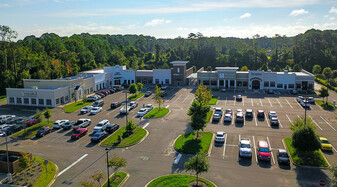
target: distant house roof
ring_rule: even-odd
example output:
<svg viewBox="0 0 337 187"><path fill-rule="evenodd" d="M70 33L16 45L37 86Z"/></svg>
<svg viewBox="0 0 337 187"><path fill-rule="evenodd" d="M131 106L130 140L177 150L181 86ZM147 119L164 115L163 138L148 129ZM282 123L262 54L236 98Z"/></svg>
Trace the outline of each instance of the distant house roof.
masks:
<svg viewBox="0 0 337 187"><path fill-rule="evenodd" d="M93 69L95 70L90 70L81 72L79 73L90 74L97 74L104 73L104 69Z"/></svg>
<svg viewBox="0 0 337 187"><path fill-rule="evenodd" d="M136 76L143 77L152 77L153 75L153 70L137 70L136 72Z"/></svg>
<svg viewBox="0 0 337 187"><path fill-rule="evenodd" d="M174 64L180 65L179 64L181 65L189 63L189 61L173 61L169 63Z"/></svg>
<svg viewBox="0 0 337 187"><path fill-rule="evenodd" d="M214 69L219 70L237 70L240 68L238 67L217 67Z"/></svg>

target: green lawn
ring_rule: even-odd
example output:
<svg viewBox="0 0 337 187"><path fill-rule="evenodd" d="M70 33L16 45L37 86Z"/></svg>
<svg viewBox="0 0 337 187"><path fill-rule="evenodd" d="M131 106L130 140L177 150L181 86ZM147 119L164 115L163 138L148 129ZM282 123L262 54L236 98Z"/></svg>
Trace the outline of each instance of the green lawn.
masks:
<svg viewBox="0 0 337 187"><path fill-rule="evenodd" d="M318 104L320 106L325 110L333 110L337 108L330 102L327 103L329 104L327 104L321 100L315 100L316 104Z"/></svg>
<svg viewBox="0 0 337 187"><path fill-rule="evenodd" d="M89 102L83 103L82 101L78 101L76 102L75 102L66 106L65 106L62 108L66 111L64 112L70 113L75 111L85 106L93 103L94 102Z"/></svg>
<svg viewBox="0 0 337 187"><path fill-rule="evenodd" d="M210 120L213 113L213 111L211 110L207 113L206 122L210 122L208 121Z"/></svg>
<svg viewBox="0 0 337 187"><path fill-rule="evenodd" d="M195 176L187 175L167 175L158 178L152 181L148 186L149 187L189 187L191 182L196 181L196 177ZM214 185L205 179L199 177L198 179L203 182L207 184L208 187L214 187Z"/></svg>
<svg viewBox="0 0 337 187"><path fill-rule="evenodd" d="M0 101L3 101L7 99L6 95L1 95L0 97Z"/></svg>
<svg viewBox="0 0 337 187"><path fill-rule="evenodd" d="M134 94L128 97L128 99L132 101L136 100L144 95L146 93L142 93L138 94Z"/></svg>
<svg viewBox="0 0 337 187"><path fill-rule="evenodd" d="M290 155L294 163L302 165L312 166L321 167L328 167L328 164L324 158L322 154L319 150L315 151L308 159L303 159L304 157L296 152L296 150L291 144L292 140L293 139L289 137L284 139L288 149L290 153Z"/></svg>
<svg viewBox="0 0 337 187"><path fill-rule="evenodd" d="M113 181L112 180L114 176L115 175L111 175L110 180L110 186L113 187L117 187L123 180L127 175L127 173L123 172L117 172L116 175L117 176L121 177L117 180ZM106 187L108 186L107 181L106 182L102 187Z"/></svg>
<svg viewBox="0 0 337 187"><path fill-rule="evenodd" d="M55 164L49 161L46 167L43 163L44 161L44 159L36 157L34 157L36 161L40 163L42 165L43 169L40 176L33 186L34 187L44 187L48 185L52 180L53 179L56 172L56 169Z"/></svg>
<svg viewBox="0 0 337 187"><path fill-rule="evenodd" d="M197 132L192 132L194 133L187 133L180 136L179 137L176 141L175 143L175 147L178 152L189 154L196 154L198 153L203 154L207 154L210 146L213 135L213 133L211 132L199 132L199 137L200 135L202 136L197 138L199 139L195 139L196 133Z"/></svg>
<svg viewBox="0 0 337 187"><path fill-rule="evenodd" d="M53 127L52 126L54 122L55 121L49 121L49 123L48 125L48 121L43 121L39 123L27 128L20 131L16 133L11 135L10 137L24 139L29 139L35 137L36 132L42 127L45 126Z"/></svg>
<svg viewBox="0 0 337 187"><path fill-rule="evenodd" d="M161 107L159 112L159 107L158 107L156 108L155 108L149 112L149 113L144 116L144 118L156 118L165 116L169 111L169 109Z"/></svg>
<svg viewBox="0 0 337 187"><path fill-rule="evenodd" d="M118 131L111 135L101 143L103 144L101 145L108 146L124 147L132 145L138 142L146 135L146 131L142 128L138 127L134 130L133 134L132 134L129 136L126 135L126 128L125 126L121 128ZM117 142L119 134L122 138L122 140L118 145Z"/></svg>
<svg viewBox="0 0 337 187"><path fill-rule="evenodd" d="M219 96L212 96L212 98L209 102L210 105L215 105L217 103L218 97Z"/></svg>

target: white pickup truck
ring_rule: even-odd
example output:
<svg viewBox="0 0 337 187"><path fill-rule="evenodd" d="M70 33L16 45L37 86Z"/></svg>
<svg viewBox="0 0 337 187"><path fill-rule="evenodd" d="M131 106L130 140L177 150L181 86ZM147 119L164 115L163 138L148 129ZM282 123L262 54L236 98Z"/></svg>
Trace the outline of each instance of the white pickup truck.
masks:
<svg viewBox="0 0 337 187"><path fill-rule="evenodd" d="M78 119L76 123L73 125L73 129L76 130L79 128L84 128L90 125L91 123L91 119Z"/></svg>

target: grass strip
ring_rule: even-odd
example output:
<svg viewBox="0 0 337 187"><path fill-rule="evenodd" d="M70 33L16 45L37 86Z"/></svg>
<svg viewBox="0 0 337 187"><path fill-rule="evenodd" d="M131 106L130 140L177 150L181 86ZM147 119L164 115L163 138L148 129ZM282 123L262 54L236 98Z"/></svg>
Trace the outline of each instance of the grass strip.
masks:
<svg viewBox="0 0 337 187"><path fill-rule="evenodd" d="M292 147L292 138L289 137L284 139L288 149L291 157L294 163L296 164L309 166L324 167L328 167L328 164L322 154L319 150L314 151L312 154L306 157L303 155L298 153L294 147Z"/></svg>
<svg viewBox="0 0 337 187"><path fill-rule="evenodd" d="M142 93L138 94L134 94L128 97L128 99L132 101L136 100L144 95L146 93Z"/></svg>
<svg viewBox="0 0 337 187"><path fill-rule="evenodd" d="M165 116L169 111L169 109L161 107L159 111L159 107L156 107L143 117L146 118L157 118Z"/></svg>
<svg viewBox="0 0 337 187"><path fill-rule="evenodd" d="M323 108L325 110L334 110L337 108L330 102L328 102L326 103L321 100L315 100L316 104L317 104Z"/></svg>
<svg viewBox="0 0 337 187"><path fill-rule="evenodd" d="M6 95L1 95L0 97L0 101L3 101L7 99Z"/></svg>
<svg viewBox="0 0 337 187"><path fill-rule="evenodd" d="M138 142L146 135L146 131L142 128L138 127L135 129L131 135L127 136L126 129L125 125L124 127L120 128L118 131L111 135L103 141L101 145L105 146L109 146L124 147L132 145ZM118 137L119 135L122 139L122 140L119 144L118 141Z"/></svg>
<svg viewBox="0 0 337 187"><path fill-rule="evenodd" d="M29 139L35 137L37 131L42 127L47 126L52 127L54 121L49 121L49 124L48 121L43 121L39 123L27 128L20 131L11 135L10 137L15 138L25 139Z"/></svg>
<svg viewBox="0 0 337 187"><path fill-rule="evenodd" d="M189 154L196 154L198 153L203 154L207 154L210 146L213 135L213 133L211 132L199 132L199 136L197 140L196 137L196 132L191 132L193 133L186 133L180 136L179 137L176 141L175 143L175 147L178 152Z"/></svg>
<svg viewBox="0 0 337 187"><path fill-rule="evenodd" d="M56 167L55 164L49 161L47 165L44 165L43 163L45 160L41 158L35 157L35 161L39 162L42 166L43 168L40 176L33 186L34 187L44 187L48 185L53 179L55 175L56 171Z"/></svg>
<svg viewBox="0 0 337 187"><path fill-rule="evenodd" d="M218 96L212 96L211 100L209 102L210 105L215 105L216 104L218 100Z"/></svg>
<svg viewBox="0 0 337 187"><path fill-rule="evenodd" d="M168 175L157 178L154 180L149 184L148 183L148 187L189 187L191 182L196 181L196 177L195 176L187 175L178 175L174 174L176 175ZM198 179L203 182L209 187L215 187L213 184L205 179L199 177Z"/></svg>
<svg viewBox="0 0 337 187"><path fill-rule="evenodd" d="M90 101L91 102L85 102L85 103L82 101L78 101L76 102L75 102L66 106L65 106L62 108L66 111L64 112L70 113L75 111L85 106L94 103Z"/></svg>
<svg viewBox="0 0 337 187"><path fill-rule="evenodd" d="M117 187L124 179L127 175L127 173L125 172L118 172L114 175L111 175L109 179L110 179L110 186L113 187ZM107 180L102 187L106 187L109 185L107 184L108 182ZM120 179L116 180L113 181L114 176L119 177L119 178Z"/></svg>
<svg viewBox="0 0 337 187"><path fill-rule="evenodd" d="M213 112L211 109L207 114L206 119L207 124L210 120L213 113Z"/></svg>

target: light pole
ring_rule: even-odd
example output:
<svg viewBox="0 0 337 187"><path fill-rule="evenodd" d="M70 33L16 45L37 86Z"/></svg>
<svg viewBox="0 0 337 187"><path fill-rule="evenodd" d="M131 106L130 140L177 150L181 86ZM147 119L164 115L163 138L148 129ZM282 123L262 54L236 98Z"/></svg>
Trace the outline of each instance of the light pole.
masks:
<svg viewBox="0 0 337 187"><path fill-rule="evenodd" d="M7 161L8 172L7 176L9 183L11 180L10 166L9 159L8 145L7 140L7 132L6 131L4 132L5 134L6 147Z"/></svg>
<svg viewBox="0 0 337 187"><path fill-rule="evenodd" d="M109 165L108 158L109 148L104 149L106 150L106 158L107 162L106 160L107 164L107 168L108 182L108 187L110 187L109 173Z"/></svg>
<svg viewBox="0 0 337 187"><path fill-rule="evenodd" d="M127 95L127 91L125 88L124 93L125 91L126 106L125 104L126 116L126 124L127 126L128 118L128 111L127 107L128 109Z"/></svg>
<svg viewBox="0 0 337 187"><path fill-rule="evenodd" d="M305 114L304 123L306 126L306 117L307 111L306 113L307 109L305 106L304 110L305 108Z"/></svg>

